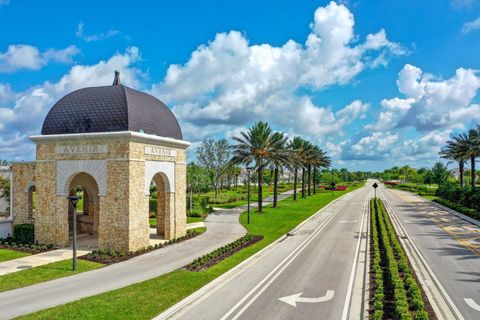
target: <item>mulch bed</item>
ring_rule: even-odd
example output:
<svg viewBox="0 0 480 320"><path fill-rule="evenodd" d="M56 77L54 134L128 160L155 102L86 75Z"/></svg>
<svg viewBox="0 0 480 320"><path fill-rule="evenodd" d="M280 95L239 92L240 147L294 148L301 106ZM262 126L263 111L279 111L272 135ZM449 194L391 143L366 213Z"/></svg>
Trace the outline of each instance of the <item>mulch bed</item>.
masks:
<svg viewBox="0 0 480 320"><path fill-rule="evenodd" d="M107 265L125 261L137 256L141 255L145 253L160 249L170 245L182 242L186 240L191 239L201 234L197 232L186 233L188 234L184 237L178 238L172 243L168 244L160 244L157 246L150 246L146 248L133 252L128 252L121 256L118 252L114 255L103 254L97 253L90 253L86 255L77 258L80 259L103 264L107 264Z"/></svg>
<svg viewBox="0 0 480 320"><path fill-rule="evenodd" d="M34 249L26 247L19 247L7 246L2 244L1 246L0 244L0 249L6 249L14 251L27 253L34 254L42 253L50 251L57 249L53 247L45 249Z"/></svg>
<svg viewBox="0 0 480 320"><path fill-rule="evenodd" d="M263 236L255 236L247 242L224 254L210 260L206 263L202 265L199 267L195 268L188 265L183 268L187 270L198 272L209 268L225 259L239 251L256 243L264 238Z"/></svg>

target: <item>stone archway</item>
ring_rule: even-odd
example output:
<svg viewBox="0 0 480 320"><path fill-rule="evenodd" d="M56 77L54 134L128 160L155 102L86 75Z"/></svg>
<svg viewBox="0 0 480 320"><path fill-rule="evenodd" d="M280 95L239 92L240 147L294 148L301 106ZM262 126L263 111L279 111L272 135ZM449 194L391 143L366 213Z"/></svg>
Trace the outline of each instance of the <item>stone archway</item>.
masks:
<svg viewBox="0 0 480 320"><path fill-rule="evenodd" d="M95 179L89 173L82 172L75 175L70 179L69 186L69 195L82 195L81 207L77 211L77 233L87 233L98 237L100 207L99 194L99 188ZM72 232L73 207L69 203L69 233Z"/></svg>
<svg viewBox="0 0 480 320"><path fill-rule="evenodd" d="M170 190L169 180L165 174L160 171L153 176L152 181L156 187L156 197L157 201L156 212L156 220L157 224L156 231L157 234L165 239L169 239L172 238L172 228L171 224L173 220L171 216L171 197L173 196Z"/></svg>

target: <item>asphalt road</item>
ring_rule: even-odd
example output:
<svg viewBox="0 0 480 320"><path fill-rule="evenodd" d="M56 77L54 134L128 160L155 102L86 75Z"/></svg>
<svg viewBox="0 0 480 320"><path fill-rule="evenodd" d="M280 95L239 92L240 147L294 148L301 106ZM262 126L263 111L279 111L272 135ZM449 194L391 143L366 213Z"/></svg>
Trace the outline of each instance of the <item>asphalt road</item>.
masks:
<svg viewBox="0 0 480 320"><path fill-rule="evenodd" d="M426 200L408 192L386 189L382 184L379 188L379 194L388 202L395 212L400 222L419 250L460 313L462 318L471 320L480 319L480 228L442 209Z"/></svg>
<svg viewBox="0 0 480 320"><path fill-rule="evenodd" d="M322 212L301 226L290 236L268 248L222 284L207 292L197 299L168 318L175 319L307 319L346 319L349 310L351 291L354 278L352 275L359 245L359 235L362 227L366 227L367 216L364 212L366 201L371 194L372 188L367 186L350 193L324 208ZM167 317L168 311L156 318L162 319ZM360 314L360 309L353 311Z"/></svg>

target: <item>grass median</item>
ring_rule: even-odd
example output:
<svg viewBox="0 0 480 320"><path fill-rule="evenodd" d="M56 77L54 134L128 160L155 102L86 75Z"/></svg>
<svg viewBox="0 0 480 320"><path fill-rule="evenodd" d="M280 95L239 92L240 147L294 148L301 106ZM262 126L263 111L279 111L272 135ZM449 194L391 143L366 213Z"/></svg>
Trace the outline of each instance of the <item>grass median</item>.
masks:
<svg viewBox="0 0 480 320"><path fill-rule="evenodd" d="M91 270L104 266L102 264L81 260L77 261L77 271L72 271L72 259L67 260L56 262L13 273L0 276L0 292L6 291L28 286L39 283L64 277Z"/></svg>
<svg viewBox="0 0 480 320"><path fill-rule="evenodd" d="M248 230L250 234L263 235L264 239L244 249L206 270L199 272L195 272L184 270L177 270L156 278L94 296L81 299L67 304L42 311L22 317L21 319L106 319L119 318L120 314L122 319L150 319L194 292L238 264L273 242L332 201L355 188L350 188L346 191L338 191L332 196L331 192L323 192L295 201L290 198L279 202L279 208L266 207L263 213L251 212L251 224L246 224L247 217L246 212L241 214L240 221Z"/></svg>
<svg viewBox="0 0 480 320"><path fill-rule="evenodd" d="M0 249L0 262L3 262L28 256L31 255L28 253L20 252L12 250L6 249Z"/></svg>

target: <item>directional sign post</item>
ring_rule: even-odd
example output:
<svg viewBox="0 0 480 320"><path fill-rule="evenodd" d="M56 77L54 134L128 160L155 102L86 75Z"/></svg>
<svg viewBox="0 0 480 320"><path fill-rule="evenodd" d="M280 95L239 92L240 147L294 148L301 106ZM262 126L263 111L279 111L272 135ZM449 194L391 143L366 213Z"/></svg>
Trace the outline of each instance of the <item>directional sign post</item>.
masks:
<svg viewBox="0 0 480 320"><path fill-rule="evenodd" d="M331 182L330 187L330 188L332 191L332 196L334 196L335 186L336 186L335 182Z"/></svg>
<svg viewBox="0 0 480 320"><path fill-rule="evenodd" d="M376 198L376 189L378 188L378 184L376 183L375 183L371 186L374 188L375 192L375 200Z"/></svg>

